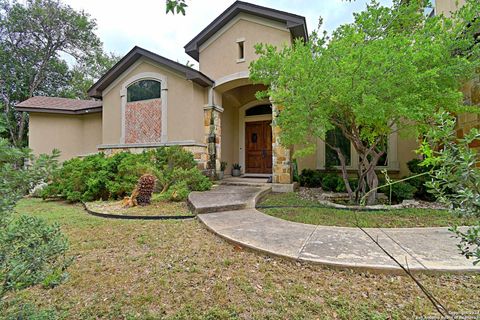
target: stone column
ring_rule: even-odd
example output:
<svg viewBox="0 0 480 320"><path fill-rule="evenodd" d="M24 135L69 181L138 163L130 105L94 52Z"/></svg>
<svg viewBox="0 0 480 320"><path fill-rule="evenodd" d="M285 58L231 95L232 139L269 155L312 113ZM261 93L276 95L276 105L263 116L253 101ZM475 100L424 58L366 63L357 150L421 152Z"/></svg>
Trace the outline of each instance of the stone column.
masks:
<svg viewBox="0 0 480 320"><path fill-rule="evenodd" d="M205 142L207 145L207 172L210 177L215 178L217 173L220 169L221 149L221 113L223 112L223 108L213 105L209 105L204 108L204 122Z"/></svg>
<svg viewBox="0 0 480 320"><path fill-rule="evenodd" d="M292 151L292 147L285 147L281 145L279 136L282 129L276 124L276 118L282 107L278 107L272 104L272 145L273 153L272 151L273 158L272 187L272 192L293 192L297 186L293 182L293 170L291 158Z"/></svg>

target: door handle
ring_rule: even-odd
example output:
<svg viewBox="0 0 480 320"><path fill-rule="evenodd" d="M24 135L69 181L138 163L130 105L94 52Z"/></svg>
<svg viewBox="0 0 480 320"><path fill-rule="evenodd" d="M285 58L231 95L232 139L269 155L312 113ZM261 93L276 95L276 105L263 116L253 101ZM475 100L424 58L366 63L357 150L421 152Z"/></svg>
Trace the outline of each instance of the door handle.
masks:
<svg viewBox="0 0 480 320"><path fill-rule="evenodd" d="M262 158L266 158L266 149L264 149L266 148L262 149Z"/></svg>

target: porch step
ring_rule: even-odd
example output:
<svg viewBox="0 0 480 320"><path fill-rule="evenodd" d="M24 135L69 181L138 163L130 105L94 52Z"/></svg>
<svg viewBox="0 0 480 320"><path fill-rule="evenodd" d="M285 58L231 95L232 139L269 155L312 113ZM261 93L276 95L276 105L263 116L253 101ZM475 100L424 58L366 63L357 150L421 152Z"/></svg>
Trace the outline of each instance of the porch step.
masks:
<svg viewBox="0 0 480 320"><path fill-rule="evenodd" d="M229 177L220 181L220 185L239 186L263 187L265 187L271 186L271 183L268 183L269 178L265 178L261 177L262 178L253 177L255 178L239 177Z"/></svg>
<svg viewBox="0 0 480 320"><path fill-rule="evenodd" d="M188 198L188 203L190 208L194 214L210 213L214 212L233 211L254 208L258 199L270 191L272 187L266 186L259 187L257 186L247 186L243 185L239 186L233 185L218 185L209 191L203 192L191 192Z"/></svg>

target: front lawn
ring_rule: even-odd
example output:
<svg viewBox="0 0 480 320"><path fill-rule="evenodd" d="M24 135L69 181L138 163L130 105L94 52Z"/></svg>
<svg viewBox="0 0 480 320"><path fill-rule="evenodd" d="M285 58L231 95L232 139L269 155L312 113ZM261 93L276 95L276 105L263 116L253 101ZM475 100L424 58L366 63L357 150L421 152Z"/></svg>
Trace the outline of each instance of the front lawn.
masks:
<svg viewBox="0 0 480 320"><path fill-rule="evenodd" d="M277 193L271 193L264 198L257 206L259 206L259 210L272 216L291 221L309 224L331 226L355 227L357 222L361 227L432 227L458 225L474 225L478 220L478 218L468 218L456 216L445 210L421 209L407 209L384 211L361 211L343 210L326 207L319 207L319 203L312 200L306 200L302 198L296 193L281 194ZM262 206L282 206L279 208L262 208ZM304 209L298 206L306 206ZM307 206L318 206L312 208Z"/></svg>
<svg viewBox="0 0 480 320"><path fill-rule="evenodd" d="M103 219L86 214L80 205L72 205L61 202L46 202L34 199L25 199L16 206L19 213L35 215L60 224L71 243L69 253L76 258L69 270L70 276L66 283L52 289L45 289L39 286L24 291L16 295L43 308L53 308L66 319L312 319L411 319L419 315L435 314L433 307L410 279L404 276L380 275L350 271L340 271L273 258L229 244L209 232L195 220L181 221L134 221ZM479 275L419 275L420 281L453 312L471 312L480 308L478 297L480 279ZM16 297L11 295L8 301Z"/></svg>

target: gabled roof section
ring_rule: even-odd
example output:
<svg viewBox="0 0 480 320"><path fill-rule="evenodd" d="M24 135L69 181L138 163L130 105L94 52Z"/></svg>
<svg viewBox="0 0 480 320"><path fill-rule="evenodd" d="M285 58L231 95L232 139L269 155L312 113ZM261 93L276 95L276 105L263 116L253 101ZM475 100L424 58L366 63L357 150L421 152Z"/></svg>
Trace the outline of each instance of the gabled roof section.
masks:
<svg viewBox="0 0 480 320"><path fill-rule="evenodd" d="M18 111L29 112L55 113L68 114L82 114L100 112L102 111L102 101L94 100L84 100L63 98L57 97L36 96L19 103L15 106Z"/></svg>
<svg viewBox="0 0 480 320"><path fill-rule="evenodd" d="M245 13L285 23L286 28L290 30L293 38L303 38L306 42L308 39L308 32L305 17L298 15L261 6L241 1L236 1L186 45L185 46L185 52L197 61L199 60L199 47L210 38L218 31L236 16L240 13Z"/></svg>
<svg viewBox="0 0 480 320"><path fill-rule="evenodd" d="M196 70L174 61L161 56L145 49L136 46L128 53L105 74L88 90L89 97L102 98L102 91L106 88L139 59L143 57L151 60L167 68L177 72L183 74L187 80L190 80L204 87L212 86L214 82L204 74Z"/></svg>

